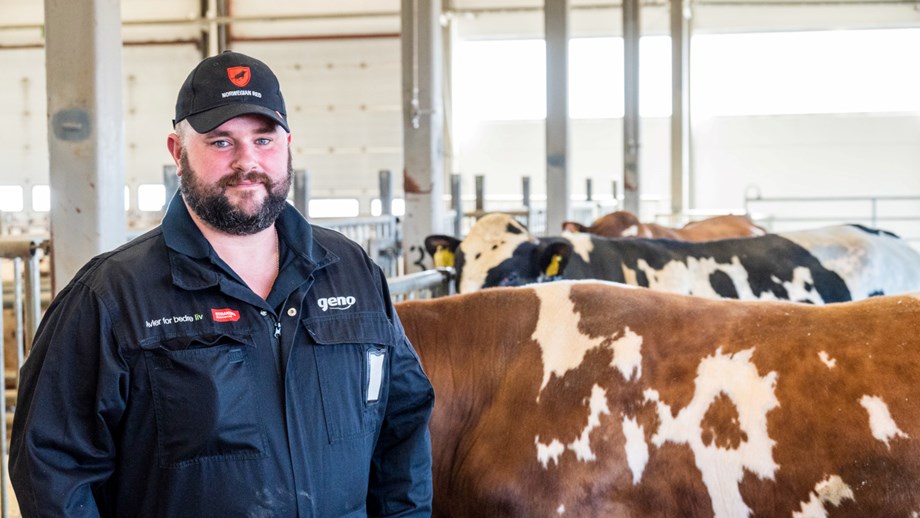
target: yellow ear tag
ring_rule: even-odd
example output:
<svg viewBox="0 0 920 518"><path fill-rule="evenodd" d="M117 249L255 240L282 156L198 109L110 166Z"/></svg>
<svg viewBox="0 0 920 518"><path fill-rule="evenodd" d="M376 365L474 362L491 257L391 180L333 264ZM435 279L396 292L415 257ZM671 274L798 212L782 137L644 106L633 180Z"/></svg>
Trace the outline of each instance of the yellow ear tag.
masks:
<svg viewBox="0 0 920 518"><path fill-rule="evenodd" d="M449 249L439 245L433 257L434 266L438 268L447 267L454 267L454 253Z"/></svg>
<svg viewBox="0 0 920 518"><path fill-rule="evenodd" d="M553 277L559 275L560 262L562 258L560 254L556 254L552 256L550 264L547 267L545 271L545 275L549 277Z"/></svg>

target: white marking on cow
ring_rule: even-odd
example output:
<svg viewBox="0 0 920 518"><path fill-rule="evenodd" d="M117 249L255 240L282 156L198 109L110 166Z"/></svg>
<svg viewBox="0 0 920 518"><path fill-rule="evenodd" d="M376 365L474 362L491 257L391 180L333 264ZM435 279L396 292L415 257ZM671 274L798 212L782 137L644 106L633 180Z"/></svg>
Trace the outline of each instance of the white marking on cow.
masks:
<svg viewBox="0 0 920 518"><path fill-rule="evenodd" d="M531 338L538 342L542 350L544 371L543 379L537 397L537 401L553 373L560 377L569 370L577 368L581 363L587 351L599 346L606 340L603 336L592 338L578 331L579 314L575 312L574 304L569 297L571 285L564 283L549 283L534 292L540 297L540 307L536 328Z"/></svg>
<svg viewBox="0 0 920 518"><path fill-rule="evenodd" d="M695 295L710 298L722 298L714 289L710 281L710 276L717 271L723 272L730 278L735 289L741 299L750 300L755 298L747 282L748 276L737 257L733 257L731 263L718 263L712 258L702 258L688 257L686 263L675 260L668 262L662 269L657 270L649 265L645 260L641 259L637 262L638 268L644 272L648 280L650 288L661 291Z"/></svg>
<svg viewBox="0 0 920 518"><path fill-rule="evenodd" d="M626 237L638 236L639 232L639 228L637 224L633 224L626 228L621 232L621 236Z"/></svg>
<svg viewBox="0 0 920 518"><path fill-rule="evenodd" d="M875 396L863 395L859 403L866 409L869 415L869 421L871 432L874 438L885 443L890 450L889 441L896 437L908 438L907 434L900 430L891 415L887 404L879 397Z"/></svg>
<svg viewBox="0 0 920 518"><path fill-rule="evenodd" d="M460 244L460 248L464 256L464 264L459 285L459 289L461 293L476 291L483 287L489 270L512 256L515 249L523 243L527 242L538 243L537 239L530 234L523 225L506 214L495 213L484 216L478 220ZM520 229L521 233L515 234L507 231L508 224Z"/></svg>
<svg viewBox="0 0 920 518"><path fill-rule="evenodd" d="M625 448L627 463L633 474L633 483L638 484L641 479L649 459L649 449L644 437L644 428L638 424L635 418L627 417L623 415L622 424L623 433L626 439Z"/></svg>
<svg viewBox="0 0 920 518"><path fill-rule="evenodd" d="M833 369L836 365L836 359L831 358L826 351L819 351L819 358L829 369Z"/></svg>
<svg viewBox="0 0 920 518"><path fill-rule="evenodd" d="M624 262L621 267L625 283L629 285L639 286L638 277L636 271L632 269L627 267Z"/></svg>
<svg viewBox="0 0 920 518"><path fill-rule="evenodd" d="M845 483L839 475L831 475L816 484L814 491L810 493L810 498L808 502L803 502L800 507L801 511L793 512L793 518L826 518L828 515L825 504L829 503L838 508L842 502L846 499L855 501L855 496L850 486Z"/></svg>
<svg viewBox="0 0 920 518"><path fill-rule="evenodd" d="M624 328L623 336L614 340L610 346L614 353L611 365L619 370L627 381L632 380L634 374L637 381L642 376L641 364L642 360L641 347L643 342L643 338L628 328L628 326Z"/></svg>
<svg viewBox="0 0 920 518"><path fill-rule="evenodd" d="M659 447L667 441L689 445L710 496L716 518L749 516L750 510L744 502L738 487L746 470L764 479L773 479L777 468L772 452L775 442L769 436L767 428L767 413L779 405L775 392L777 374L773 371L761 377L752 361L753 348L725 356L719 348L712 356L704 358L698 366L693 400L675 416L669 405L657 401L657 412L661 425L651 440ZM708 446L703 443L701 423L710 405L721 394L728 396L737 407L739 425L748 438L735 449L729 450L719 447L714 440ZM658 393L646 391L646 397L658 399Z"/></svg>
<svg viewBox="0 0 920 518"><path fill-rule="evenodd" d="M920 276L916 275L920 268L920 254L904 240L893 236L872 234L850 225L840 225L805 231L781 233L781 237L788 239L809 251L826 268L838 274L845 281L853 300L863 299L874 293L894 294L920 290Z"/></svg>
<svg viewBox="0 0 920 518"><path fill-rule="evenodd" d="M576 458L581 461L590 462L596 460L596 456L591 449L590 444L590 434L592 430L600 426L600 414L610 414L609 408L607 404L606 391L600 386L595 384L592 388L592 392L589 402L590 413L588 418L588 422L586 426L579 437L568 445L568 449L576 453Z"/></svg>
<svg viewBox="0 0 920 518"><path fill-rule="evenodd" d="M558 439L554 439L548 444L541 443L539 436L535 436L535 444L537 448L537 458L545 470L547 469L549 461L551 461L558 466L559 456L565 451L565 447Z"/></svg>
<svg viewBox="0 0 920 518"><path fill-rule="evenodd" d="M582 258L585 263L590 263L590 253L594 250L594 245L590 234L582 233L563 232L562 237L569 241L573 247L573 251Z"/></svg>
<svg viewBox="0 0 920 518"><path fill-rule="evenodd" d="M720 263L712 258L702 258L688 257L686 263L676 260L670 261L660 269L653 268L643 259L637 260L637 266L645 275L648 280L649 288L661 291L686 294L716 299L723 297L716 292L710 281L711 274L721 272L728 276L740 300L777 300L773 292L767 291L755 295L749 283L748 273L737 256L733 256L730 263ZM774 276L772 281L782 285L789 295L789 300L806 301L815 304L823 304L823 300L813 286L810 269L796 266L793 270L792 280L787 282L782 281ZM637 284L638 273L624 266L623 270L626 283Z"/></svg>
<svg viewBox="0 0 920 518"><path fill-rule="evenodd" d="M557 508L556 510L557 514L561 515L565 513L565 506L564 504L560 504Z"/></svg>
<svg viewBox="0 0 920 518"><path fill-rule="evenodd" d="M781 283L787 293L788 300L803 302L809 302L816 305L823 305L824 301L815 287L811 271L808 267L798 266L793 269L791 281ZM780 282L776 278L774 282ZM762 295L762 299L768 298Z"/></svg>

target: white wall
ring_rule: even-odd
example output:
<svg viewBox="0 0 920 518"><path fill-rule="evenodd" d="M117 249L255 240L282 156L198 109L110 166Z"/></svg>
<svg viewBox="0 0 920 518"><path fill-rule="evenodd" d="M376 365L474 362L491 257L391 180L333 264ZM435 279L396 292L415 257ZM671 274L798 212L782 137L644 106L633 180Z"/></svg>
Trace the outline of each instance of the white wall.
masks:
<svg viewBox="0 0 920 518"><path fill-rule="evenodd" d="M267 60L281 78L294 134L294 167L312 170L314 196L360 197L364 213L377 191L377 170L392 169L399 193L402 165L401 91L398 1L362 2L358 0L336 4L338 12L365 11L369 15L328 20L304 18L279 22L258 21L235 24L235 49ZM745 189L755 184L763 195L920 195L920 113L878 115L762 116L694 120L692 208L712 211L741 209ZM160 183L163 165L171 162L164 147L179 85L201 54L194 44L199 27L178 22L195 16L198 0L171 0L154 3L138 0L123 1L126 45L123 52L127 184ZM7 77L0 85L0 96L9 101L0 114L0 136L8 162L0 172L0 184L31 185L48 182L44 69L44 54L41 46L41 2L0 0L6 26L0 28L0 64ZM462 173L465 194L473 194L473 175L486 174L489 196L519 196L521 176L530 175L533 196L545 195L543 122L486 122L457 144L456 170ZM820 26L920 26L920 12L907 5L762 8L705 4L695 8L696 33L765 29L770 26L799 29ZM584 178L593 178L595 197L609 195L611 183L622 177L622 122L618 119L571 121L572 195L584 196ZM534 8L530 11L494 14L462 10L495 7L495 2L454 1L461 38L484 38L539 35L543 27L538 2L515 2ZM666 209L670 188L668 119L642 120L641 191L646 198L666 200L660 205L650 205L649 214ZM582 9L573 1L572 35L619 35L620 13L614 8ZM233 15L249 17L329 13L329 3L316 1L271 3L236 0ZM667 32L667 9L656 7L643 10L643 33L658 34ZM142 23L159 19L179 20L173 25ZM374 37L340 38L350 33Z"/></svg>

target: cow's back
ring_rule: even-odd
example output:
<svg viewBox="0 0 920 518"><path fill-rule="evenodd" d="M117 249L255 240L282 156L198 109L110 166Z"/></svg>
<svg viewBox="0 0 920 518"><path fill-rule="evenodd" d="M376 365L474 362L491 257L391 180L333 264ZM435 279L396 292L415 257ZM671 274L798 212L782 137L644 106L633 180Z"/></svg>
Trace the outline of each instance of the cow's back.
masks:
<svg viewBox="0 0 920 518"><path fill-rule="evenodd" d="M592 282L559 282L525 288L491 290L437 301L399 304L398 311L434 385L437 399L432 422L432 442L435 453L436 512L454 516L748 516L824 515L838 511L848 516L907 516L920 509L920 413L916 404L916 380L920 375L920 341L915 327L920 318L920 301L910 297L888 297L824 307L764 302L713 301Z"/></svg>
<svg viewBox="0 0 920 518"><path fill-rule="evenodd" d="M594 238L576 234L567 236L575 251L564 273L566 279L600 279L646 287L660 291L712 298L730 298L746 300L788 300L818 304L852 300L846 283L838 273L828 268L806 249L780 235L770 234L752 238L740 238L701 242L691 242L661 239L614 239Z"/></svg>
<svg viewBox="0 0 920 518"><path fill-rule="evenodd" d="M751 237L761 236L767 234L766 229L754 223L748 216L740 215L720 215L688 223L677 231L678 238L689 241L705 241L730 238Z"/></svg>
<svg viewBox="0 0 920 518"><path fill-rule="evenodd" d="M854 300L880 295L920 291L920 253L906 241L891 233L877 230L858 225L838 225L809 231L787 232L780 235L810 252L827 269L836 273L846 282Z"/></svg>

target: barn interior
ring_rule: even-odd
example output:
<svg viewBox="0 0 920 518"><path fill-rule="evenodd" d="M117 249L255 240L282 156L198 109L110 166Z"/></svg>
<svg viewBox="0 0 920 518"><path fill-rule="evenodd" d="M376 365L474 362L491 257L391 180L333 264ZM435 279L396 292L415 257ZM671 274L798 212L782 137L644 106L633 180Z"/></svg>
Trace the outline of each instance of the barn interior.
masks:
<svg viewBox="0 0 920 518"><path fill-rule="evenodd" d="M920 8L914 0L439 0L281 0L270 2L247 0L0 0L0 60L8 80L0 82L0 97L9 103L0 113L0 133L10 163L0 174L0 253L3 271L6 402L5 439L12 419L18 371L46 305L87 260L157 226L178 182L166 147L178 86L199 60L229 49L260 57L278 74L288 105L296 183L289 200L315 224L336 228L362 244L389 276L394 293L444 290L444 280L424 251L423 239L430 234L464 235L479 215L495 211L515 213L536 235L557 235L563 220L585 223L615 210L630 210L643 221L675 226L717 215L745 214L772 233L853 222L895 232L920 250L920 73L915 52L920 46ZM19 516L11 490L4 490L3 516Z"/></svg>

